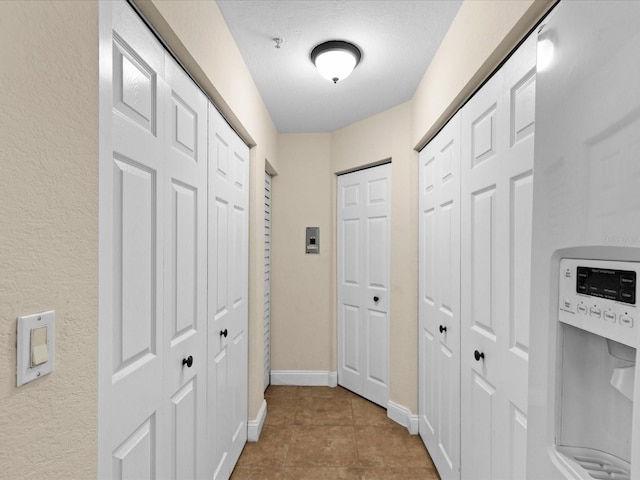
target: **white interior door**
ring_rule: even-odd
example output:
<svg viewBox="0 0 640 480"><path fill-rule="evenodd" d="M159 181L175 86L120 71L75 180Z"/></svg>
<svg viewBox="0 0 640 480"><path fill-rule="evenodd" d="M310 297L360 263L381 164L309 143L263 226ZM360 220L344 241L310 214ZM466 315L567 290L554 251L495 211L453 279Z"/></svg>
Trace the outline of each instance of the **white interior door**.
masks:
<svg viewBox="0 0 640 480"><path fill-rule="evenodd" d="M337 237L338 241L337 261L338 309L338 383L360 395L386 408L389 398L389 323L390 301L390 218L391 196L391 165L387 164L344 175L338 177Z"/></svg>
<svg viewBox="0 0 640 480"><path fill-rule="evenodd" d="M164 49L123 1L101 5L101 106L99 184L100 285L99 322L99 434L98 473L100 478L153 478L164 473L168 439L163 427L165 405L163 384L166 347L164 340L163 231L165 184L164 140L166 131L164 118L167 87L164 80Z"/></svg>
<svg viewBox="0 0 640 480"><path fill-rule="evenodd" d="M463 478L492 479L503 478L499 469L500 457L509 448L500 428L505 421L499 396L502 392L504 371L498 343L504 333L499 305L503 299L506 286L500 275L506 261L504 239L498 233L502 229L499 205L506 201L502 198L506 193L500 181L502 154L502 136L505 130L503 126L502 90L503 74L499 70L469 102L462 111L462 195L461 212L463 220L461 225L462 241L461 277L463 333L461 344L462 385L461 390L464 401L462 412L462 474ZM482 356L476 360L475 352Z"/></svg>
<svg viewBox="0 0 640 480"><path fill-rule="evenodd" d="M533 171L533 137L535 94L535 39L533 34L462 110L462 264L462 314L463 324L461 357L462 399L462 476L466 478L519 479L525 476L526 457L529 278L531 242L531 202Z"/></svg>
<svg viewBox="0 0 640 480"><path fill-rule="evenodd" d="M420 154L420 159L419 279L419 432L442 479L460 479L460 337L461 333L460 314L460 114L456 114Z"/></svg>
<svg viewBox="0 0 640 480"><path fill-rule="evenodd" d="M506 191L505 200L509 200L503 206L504 229L502 233L507 240L502 274L505 278L506 291L501 306L505 329L500 346L503 354L505 403L504 408L507 415L503 430L508 446L507 454L502 456L506 479L526 479L529 342L532 228L534 139L535 121L536 55L537 36L534 32L518 49L503 67L504 73L503 101L506 133L503 137L503 163L500 180Z"/></svg>
<svg viewBox="0 0 640 480"><path fill-rule="evenodd" d="M213 106L209 103L209 154L208 158L209 196L209 303L208 312L209 362L208 387L208 413L214 421L209 421L208 448L215 479L225 479L229 477L247 439L248 339L248 198L249 150Z"/></svg>
<svg viewBox="0 0 640 480"><path fill-rule="evenodd" d="M170 89L165 98L165 173L163 189L164 203L164 321L165 358L164 363L164 398L166 404L165 427L170 445L165 459L169 462L166 471L169 477L186 479L206 477L206 381L207 363L206 344L207 272L206 268L207 246L207 98L170 56L166 53L165 66L165 77Z"/></svg>
<svg viewBox="0 0 640 480"><path fill-rule="evenodd" d="M265 253L264 257L265 261L264 302L264 381L263 383L265 391L270 383L270 301L271 258L271 205L272 177L265 171Z"/></svg>

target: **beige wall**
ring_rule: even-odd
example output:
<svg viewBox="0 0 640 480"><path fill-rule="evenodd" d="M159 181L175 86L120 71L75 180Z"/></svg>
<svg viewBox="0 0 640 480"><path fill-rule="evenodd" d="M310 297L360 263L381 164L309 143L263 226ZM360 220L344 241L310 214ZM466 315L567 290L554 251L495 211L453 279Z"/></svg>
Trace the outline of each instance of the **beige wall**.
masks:
<svg viewBox="0 0 640 480"><path fill-rule="evenodd" d="M263 400L263 380L264 244L264 183L265 161L269 162L270 170L277 173L279 168L277 153L277 131L216 3L212 1L172 0L137 0L136 4L160 34L236 130L252 148L250 157L251 167L250 173L249 308L249 420L256 419Z"/></svg>
<svg viewBox="0 0 640 480"><path fill-rule="evenodd" d="M28 478L95 478L97 466L97 343L98 255L97 205L98 185L98 5L94 2L18 2L0 2L0 154L0 477L9 479ZM54 373L16 389L16 317L51 309L56 311L56 362Z"/></svg>
<svg viewBox="0 0 640 480"><path fill-rule="evenodd" d="M419 85L412 100L411 146L421 148L434 135L494 70L557 0L466 0L462 5Z"/></svg>
<svg viewBox="0 0 640 480"><path fill-rule="evenodd" d="M332 317L333 275L332 260L334 237L332 222L332 177L330 169L331 139L330 134L317 134L301 135L280 135L278 153L279 175L272 180L272 260L271 309L272 370L303 370L334 371L332 360L335 349L335 337L332 325L328 320ZM305 229L308 225L320 227L320 255L305 255Z"/></svg>

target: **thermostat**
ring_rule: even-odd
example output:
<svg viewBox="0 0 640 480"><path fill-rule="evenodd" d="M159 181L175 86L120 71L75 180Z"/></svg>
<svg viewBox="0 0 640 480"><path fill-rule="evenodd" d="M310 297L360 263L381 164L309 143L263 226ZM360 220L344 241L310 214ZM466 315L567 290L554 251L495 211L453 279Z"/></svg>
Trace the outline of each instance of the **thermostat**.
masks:
<svg viewBox="0 0 640 480"><path fill-rule="evenodd" d="M306 254L319 254L320 243L319 232L319 227L306 227Z"/></svg>

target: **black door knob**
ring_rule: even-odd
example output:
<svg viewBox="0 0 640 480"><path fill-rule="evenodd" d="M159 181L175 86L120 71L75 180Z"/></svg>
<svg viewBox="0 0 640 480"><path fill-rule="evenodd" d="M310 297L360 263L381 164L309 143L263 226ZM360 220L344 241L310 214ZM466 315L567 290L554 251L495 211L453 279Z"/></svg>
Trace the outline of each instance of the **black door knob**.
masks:
<svg viewBox="0 0 640 480"><path fill-rule="evenodd" d="M220 336L224 336L226 338L228 334L228 333L227 329L225 329L220 331Z"/></svg>
<svg viewBox="0 0 640 480"><path fill-rule="evenodd" d="M447 328L445 326L441 325L440 324L439 329L440 333L446 332L447 330Z"/></svg>
<svg viewBox="0 0 640 480"><path fill-rule="evenodd" d="M379 301L379 297L378 296L374 296L373 299L374 302L378 302Z"/></svg>
<svg viewBox="0 0 640 480"><path fill-rule="evenodd" d="M477 350L475 350L474 355L476 361L480 361L481 357L483 360L485 357L484 353L482 351L482 353Z"/></svg>
<svg viewBox="0 0 640 480"><path fill-rule="evenodd" d="M190 356L184 359L183 359L182 363L183 367L185 364L189 369L193 364L193 358L194 357Z"/></svg>

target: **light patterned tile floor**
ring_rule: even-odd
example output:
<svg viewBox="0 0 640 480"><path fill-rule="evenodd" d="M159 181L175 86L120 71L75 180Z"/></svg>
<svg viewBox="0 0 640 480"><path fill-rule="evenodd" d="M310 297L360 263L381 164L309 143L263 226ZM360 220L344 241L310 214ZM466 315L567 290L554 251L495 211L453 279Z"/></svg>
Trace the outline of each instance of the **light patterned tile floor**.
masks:
<svg viewBox="0 0 640 480"><path fill-rule="evenodd" d="M427 451L419 437L410 435L406 429L388 418L384 409L342 388L281 386L270 386L265 393L267 404L267 415L260 439L257 443L247 443L230 480L439 480L438 474Z"/></svg>

